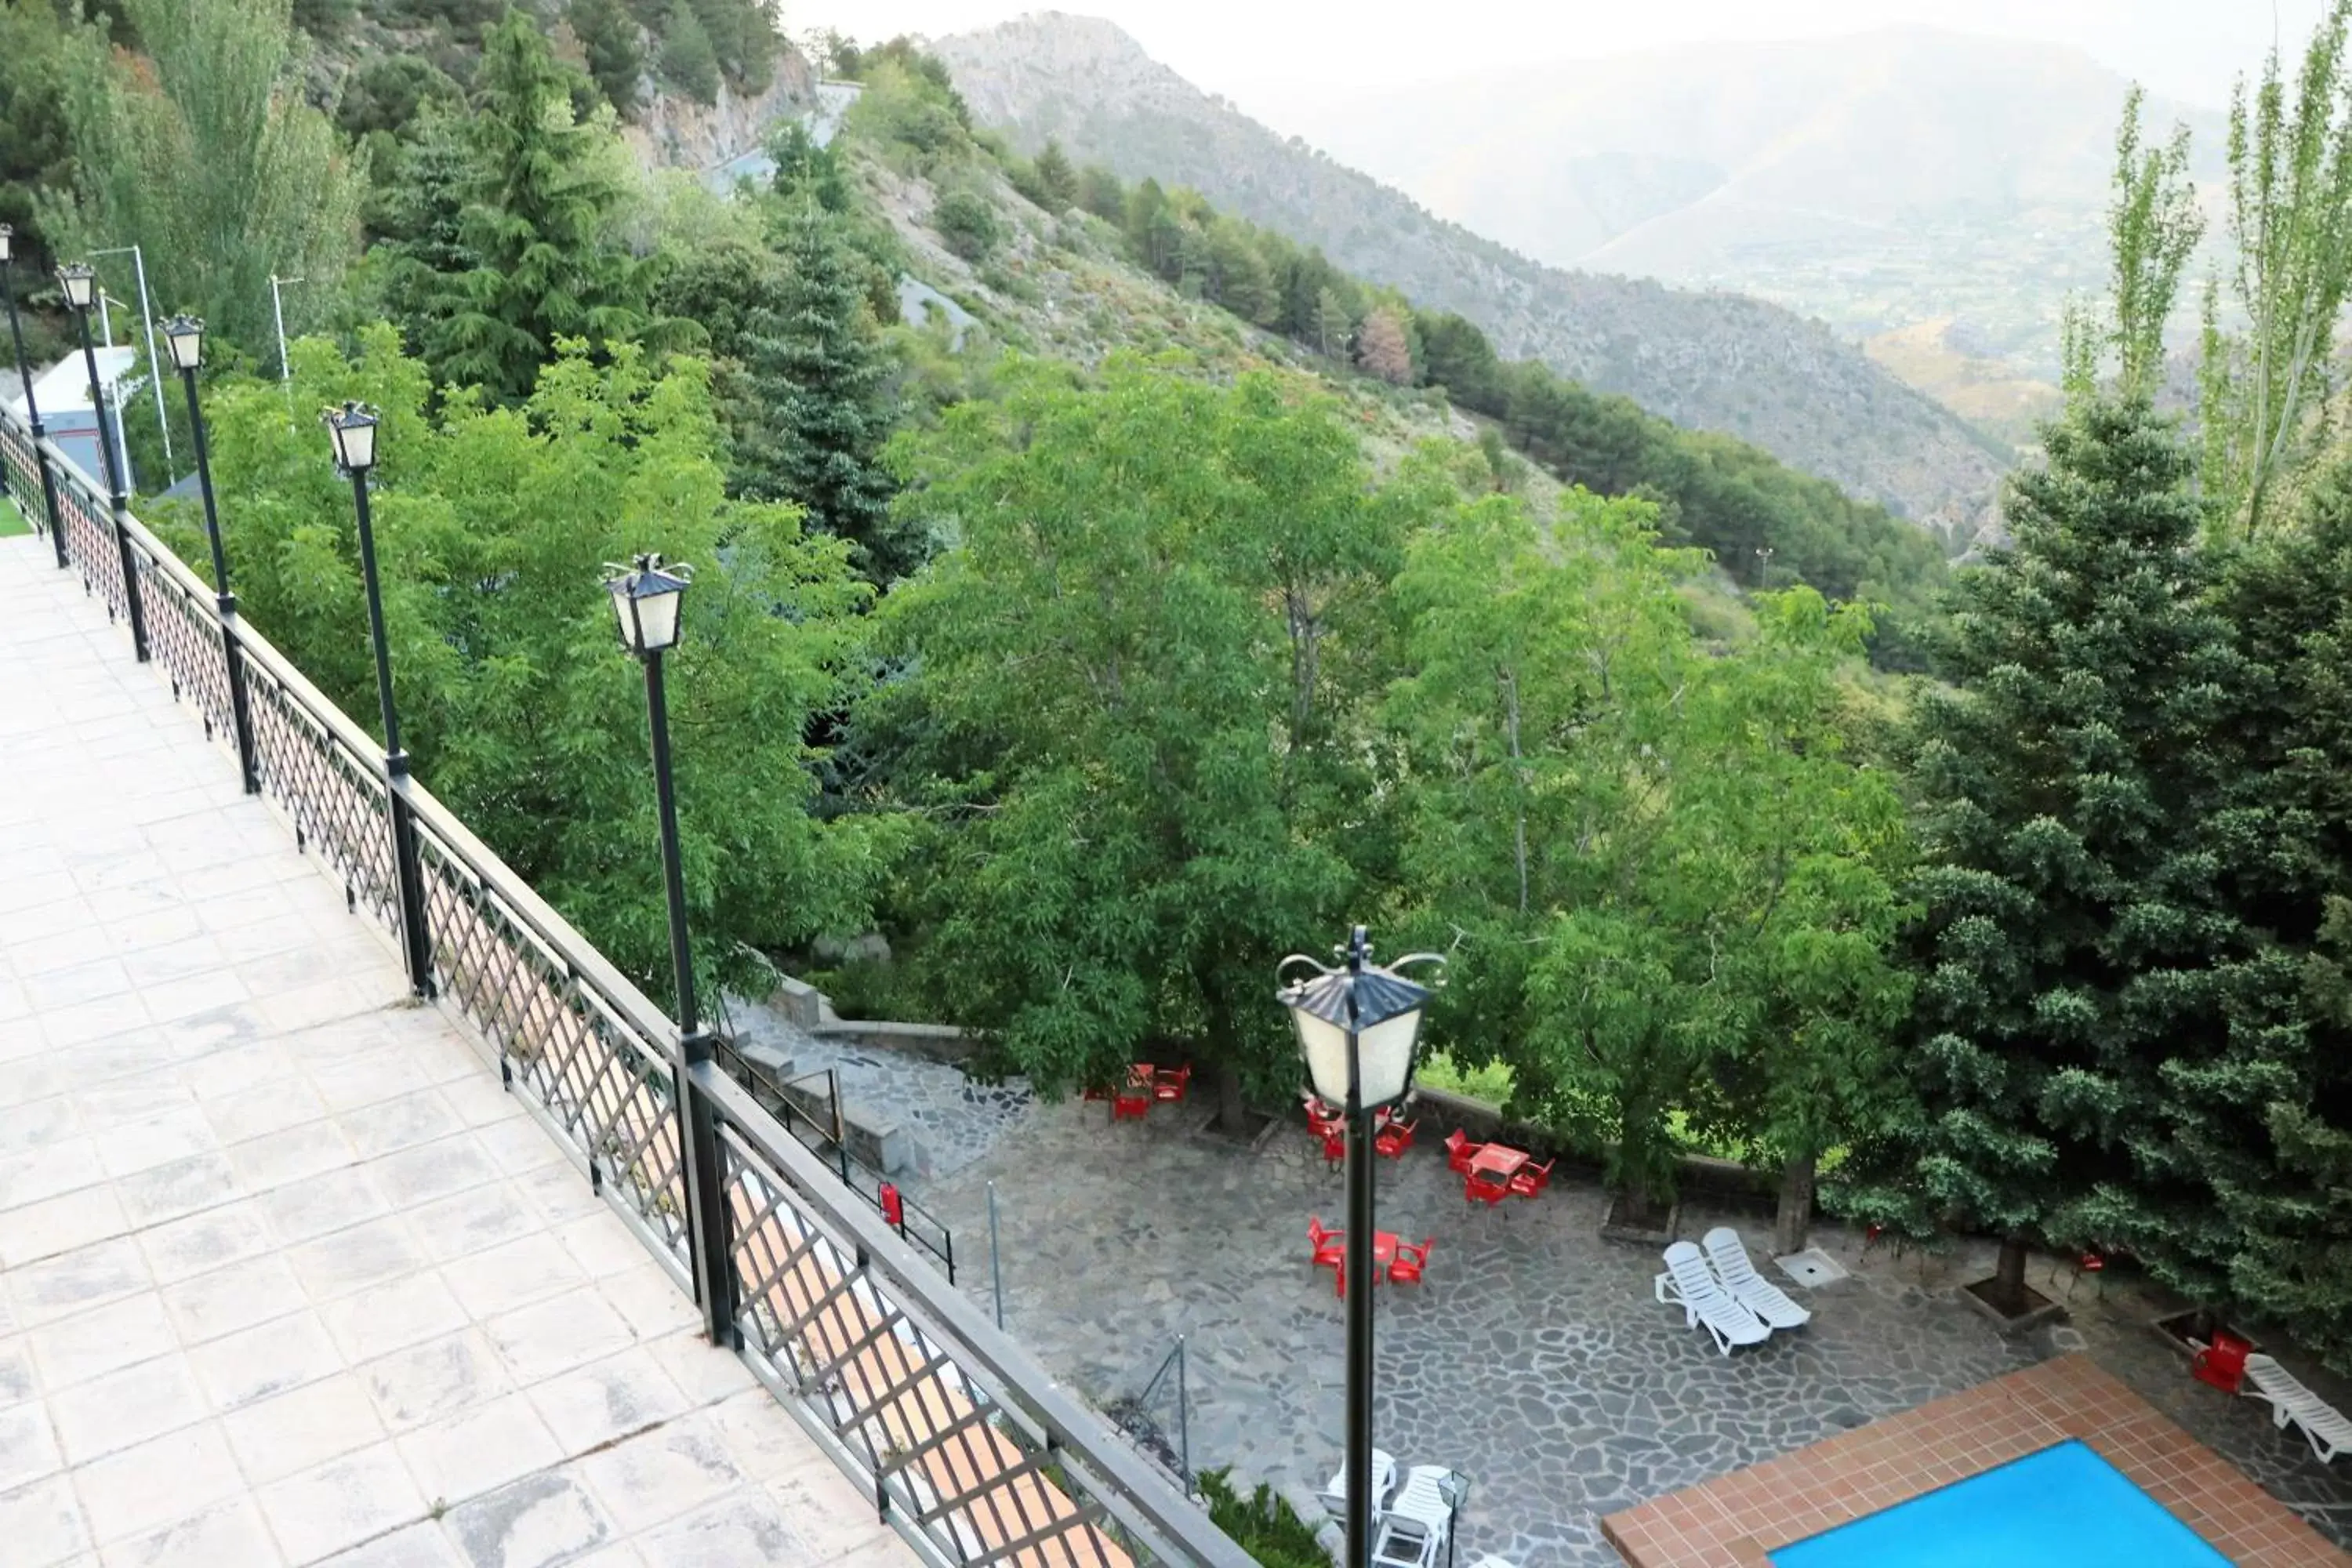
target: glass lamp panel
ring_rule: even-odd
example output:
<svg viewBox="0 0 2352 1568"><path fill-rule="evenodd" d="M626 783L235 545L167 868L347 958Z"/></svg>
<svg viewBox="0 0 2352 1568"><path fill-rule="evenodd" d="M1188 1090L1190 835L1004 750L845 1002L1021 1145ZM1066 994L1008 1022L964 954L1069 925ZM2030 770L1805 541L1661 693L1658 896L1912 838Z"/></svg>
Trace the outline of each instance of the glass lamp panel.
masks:
<svg viewBox="0 0 2352 1568"><path fill-rule="evenodd" d="M666 651L678 642L683 596L682 588L647 584L640 585L634 600L642 635L642 648L646 651Z"/></svg>
<svg viewBox="0 0 2352 1568"><path fill-rule="evenodd" d="M345 468L353 472L366 471L373 467L373 446L376 422L366 415L345 415L334 426L339 454Z"/></svg>
<svg viewBox="0 0 2352 1568"><path fill-rule="evenodd" d="M202 322L184 316L174 318L165 325L164 332L174 367L184 371L200 368L204 328Z"/></svg>
<svg viewBox="0 0 2352 1568"><path fill-rule="evenodd" d="M5 224L0 224L0 263L8 262L12 258L13 226Z"/></svg>
<svg viewBox="0 0 2352 1568"><path fill-rule="evenodd" d="M1318 1096L1331 1105L1345 1107L1349 1099L1349 1032L1341 1026L1296 1005L1290 1011L1312 1086Z"/></svg>
<svg viewBox="0 0 2352 1568"><path fill-rule="evenodd" d="M615 616L620 641L625 649L633 653L641 652L634 603L629 594L629 581L626 577L614 578L606 584Z"/></svg>
<svg viewBox="0 0 2352 1568"><path fill-rule="evenodd" d="M58 268L58 276L69 307L78 310L87 310L93 301L94 272L85 266L68 266Z"/></svg>
<svg viewBox="0 0 2352 1568"><path fill-rule="evenodd" d="M1417 1006L1360 1029L1358 1047L1363 1105L1381 1105L1402 1099L1410 1088L1415 1044L1423 1013Z"/></svg>

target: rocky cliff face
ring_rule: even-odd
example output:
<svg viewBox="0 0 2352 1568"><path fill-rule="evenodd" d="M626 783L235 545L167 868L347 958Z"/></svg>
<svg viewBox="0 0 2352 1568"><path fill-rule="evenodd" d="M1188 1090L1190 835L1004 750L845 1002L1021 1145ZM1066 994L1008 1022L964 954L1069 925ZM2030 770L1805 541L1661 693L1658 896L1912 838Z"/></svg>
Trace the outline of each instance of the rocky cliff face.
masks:
<svg viewBox="0 0 2352 1568"><path fill-rule="evenodd" d="M806 112L815 104L815 77L807 60L796 49L785 48L776 58L773 80L766 91L752 97L736 94L721 84L716 104L707 106L677 94L656 95L624 133L646 166L706 170L761 148L772 126Z"/></svg>
<svg viewBox="0 0 2352 1568"><path fill-rule="evenodd" d="M1914 519L1970 537L1986 521L2009 457L1936 403L1907 387L1819 322L1740 295L1668 289L1656 283L1543 267L1429 214L1404 195L1293 139L1286 141L1155 62L1123 31L1102 20L1046 13L932 43L979 120L1001 128L1029 151L1054 136L1077 160L1103 162L1127 178L1193 185L1222 208L1321 247L1339 266L1404 291L1423 308L1455 310L1480 324L1507 356L1538 358L1591 386L1626 395L1687 427L1727 430Z"/></svg>

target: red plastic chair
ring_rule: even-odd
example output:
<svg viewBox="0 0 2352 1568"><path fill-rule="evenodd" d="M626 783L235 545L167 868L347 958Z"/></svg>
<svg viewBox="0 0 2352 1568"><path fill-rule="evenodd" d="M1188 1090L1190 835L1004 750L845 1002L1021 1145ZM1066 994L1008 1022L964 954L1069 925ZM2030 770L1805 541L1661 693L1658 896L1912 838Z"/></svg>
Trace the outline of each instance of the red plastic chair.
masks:
<svg viewBox="0 0 2352 1568"><path fill-rule="evenodd" d="M1310 1215L1308 1234L1313 1249L1312 1260L1315 1266L1339 1268L1343 1263L1345 1230L1323 1227L1318 1216Z"/></svg>
<svg viewBox="0 0 2352 1568"><path fill-rule="evenodd" d="M1486 1180L1474 1172L1465 1176L1465 1200L1471 1202L1483 1202L1491 1207L1499 1205L1511 1192L1508 1183Z"/></svg>
<svg viewBox="0 0 2352 1568"><path fill-rule="evenodd" d="M1180 1068L1159 1069L1154 1073L1151 1086L1153 1096L1157 1100L1166 1102L1180 1102L1185 1100L1192 1068L1189 1063Z"/></svg>
<svg viewBox="0 0 2352 1568"><path fill-rule="evenodd" d="M2246 1360L2252 1348L2252 1343L2224 1331L2217 1331L2211 1343L2193 1355L2191 1366L2192 1374L2201 1382L2233 1395L2239 1393L2243 1380Z"/></svg>
<svg viewBox="0 0 2352 1568"><path fill-rule="evenodd" d="M1426 1238L1418 1247L1400 1241L1395 1249L1395 1255L1389 1270L1389 1278L1392 1283L1421 1283L1434 1237Z"/></svg>
<svg viewBox="0 0 2352 1568"><path fill-rule="evenodd" d="M1456 1173L1467 1175L1471 1162L1485 1145L1470 1142L1465 1131L1457 1128L1444 1142L1450 1169Z"/></svg>
<svg viewBox="0 0 2352 1568"><path fill-rule="evenodd" d="M1374 1139L1376 1151L1383 1156L1392 1159L1401 1159L1402 1153L1412 1146L1418 1121L1391 1121L1379 1131Z"/></svg>
<svg viewBox="0 0 2352 1568"><path fill-rule="evenodd" d="M1114 1095L1112 1100L1112 1121L1140 1120L1147 1116L1153 1102L1150 1093L1123 1091Z"/></svg>
<svg viewBox="0 0 2352 1568"><path fill-rule="evenodd" d="M1322 1152L1328 1165L1335 1167L1345 1163L1347 1146L1345 1133L1339 1124L1333 1123L1321 1131Z"/></svg>
<svg viewBox="0 0 2352 1568"><path fill-rule="evenodd" d="M1511 1194L1530 1198L1538 1194L1548 1187L1549 1177L1556 1162L1556 1158L1538 1166L1531 1163L1524 1166L1510 1178L1507 1189Z"/></svg>

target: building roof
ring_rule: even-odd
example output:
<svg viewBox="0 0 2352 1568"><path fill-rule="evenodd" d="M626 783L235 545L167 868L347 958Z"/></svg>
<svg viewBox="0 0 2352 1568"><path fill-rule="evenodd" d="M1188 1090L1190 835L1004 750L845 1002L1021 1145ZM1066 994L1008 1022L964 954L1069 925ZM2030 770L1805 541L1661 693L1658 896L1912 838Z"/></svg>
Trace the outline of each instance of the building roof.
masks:
<svg viewBox="0 0 2352 1568"><path fill-rule="evenodd" d="M88 388L88 376L79 353L74 353L38 373L34 379L34 391L45 420L58 414L91 411ZM141 352L128 344L95 349L100 374L110 389L119 389L137 370ZM24 413L21 384L12 374L5 382L11 413L21 418Z"/></svg>

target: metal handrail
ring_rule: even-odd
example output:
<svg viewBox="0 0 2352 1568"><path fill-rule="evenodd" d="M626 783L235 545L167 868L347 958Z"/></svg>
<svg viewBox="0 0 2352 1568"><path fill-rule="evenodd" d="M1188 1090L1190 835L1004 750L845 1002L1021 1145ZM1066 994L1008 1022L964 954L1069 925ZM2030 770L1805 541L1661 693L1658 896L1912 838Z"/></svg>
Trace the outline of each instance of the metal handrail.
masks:
<svg viewBox="0 0 2352 1568"><path fill-rule="evenodd" d="M864 1194L784 1127L713 1061L685 1062L675 1023L440 802L414 780L389 774L378 742L238 615L234 643L220 649L278 692L367 783L367 798L398 796L441 855L492 897L513 932L493 932L516 954L516 936L632 1041L677 1089L787 1188L797 1223L833 1238L856 1260L857 1280L889 1298L891 1313L938 1341L927 1374L971 1380L1034 1445L1027 1460L971 1489L912 1510L908 1457L869 1466L844 1445L830 1422L812 1413L808 1393L780 1385L776 1373L742 1347L739 1310L738 1347L769 1387L854 1477L873 1485L887 1519L930 1561L941 1564L1044 1562L1045 1541L1096 1531L1097 1554L1112 1537L1187 1568L1252 1568L1252 1560L1099 1416L1065 1393L1047 1372L930 1267ZM137 575L157 573L184 599L184 613L217 631L225 625L211 588L144 524L110 508L52 441L29 442L25 445L93 520L103 515L143 566L121 585L126 597L138 594ZM969 1550L940 1545L941 1519L987 1499L995 1485L1013 1490L1066 1488L1073 1478L1087 1483L1043 1529ZM606 1197L677 1279L675 1259L606 1185ZM951 1429L926 1441L951 1460L950 1441L968 1453L972 1433ZM744 1259L730 1251L722 1270L740 1298ZM443 892L463 892L443 870L425 879ZM23 424L0 406L0 428L24 434ZM86 574L107 563L82 560Z"/></svg>

